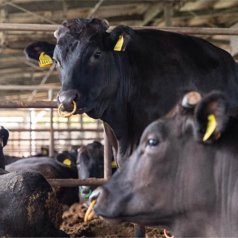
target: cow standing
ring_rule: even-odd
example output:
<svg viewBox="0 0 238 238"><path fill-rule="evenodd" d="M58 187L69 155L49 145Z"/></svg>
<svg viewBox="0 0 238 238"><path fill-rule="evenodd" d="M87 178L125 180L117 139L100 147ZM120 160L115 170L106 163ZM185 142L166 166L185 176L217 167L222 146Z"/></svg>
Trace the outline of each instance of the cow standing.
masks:
<svg viewBox="0 0 238 238"><path fill-rule="evenodd" d="M56 46L45 42L36 42L26 48L25 52L28 57L38 61L41 54L45 53L54 59L62 83L62 87L58 97L58 103L63 105L64 110L71 111L73 106L72 101L76 101L77 107L76 113L85 113L93 118L99 118L110 125L106 131L114 148L115 159L119 165L133 152L139 143L139 139L145 127L150 123L170 111L177 101L178 97L178 90L186 89L199 91L203 94L215 89L224 91L229 96L230 104L230 111L237 114L238 98L238 76L237 65L229 53L202 39L183 34L154 30L135 30L126 26L115 27L111 32L107 32L108 23L95 18L90 19L77 19L63 24L55 33L57 40Z"/></svg>
<svg viewBox="0 0 238 238"><path fill-rule="evenodd" d="M212 92L204 97L195 107L184 108L179 102L176 108L165 117L154 122L145 129L137 149L127 161L112 177L108 182L93 191L90 200L98 199L93 212L109 221L126 221L139 223L145 225L167 228L177 237L237 237L238 231L238 178L237 174L238 168L238 119L228 116L229 104L224 94L219 92Z"/></svg>
<svg viewBox="0 0 238 238"><path fill-rule="evenodd" d="M104 152L103 154L104 149L102 144L100 142L94 141L95 142L86 145L86 146L82 145L79 149L78 151L77 162L78 176L80 179L99 178L103 178L104 176ZM95 186L81 186L79 189L79 195L83 198L88 198L91 194L92 192L95 188Z"/></svg>

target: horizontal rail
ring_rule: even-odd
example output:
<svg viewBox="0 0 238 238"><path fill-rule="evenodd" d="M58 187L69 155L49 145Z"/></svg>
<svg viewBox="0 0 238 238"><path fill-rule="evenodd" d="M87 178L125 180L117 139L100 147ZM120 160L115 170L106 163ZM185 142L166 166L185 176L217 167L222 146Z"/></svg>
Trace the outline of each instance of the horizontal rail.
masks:
<svg viewBox="0 0 238 238"><path fill-rule="evenodd" d="M33 102L21 101L3 101L5 102L0 102L0 108L58 108L57 103L58 102L52 101L37 101Z"/></svg>
<svg viewBox="0 0 238 238"><path fill-rule="evenodd" d="M54 132L102 132L105 130L101 129L78 129L74 128L76 129L53 129ZM15 128L13 129L7 129L11 132L29 132L33 131L38 132L50 132L50 128L48 129L27 129L21 128L17 129L19 128Z"/></svg>
<svg viewBox="0 0 238 238"><path fill-rule="evenodd" d="M152 29L168 31L173 32L177 32L189 34L208 35L238 35L238 28L210 28L190 27L156 27L150 26L144 27L136 26L132 26L133 29ZM0 31L37 31L52 32L56 30L60 25L42 24L22 24L0 23ZM115 28L115 26L111 26L108 31L110 31Z"/></svg>
<svg viewBox="0 0 238 238"><path fill-rule="evenodd" d="M52 32L56 30L60 25L44 24L18 24L12 23L14 24L8 23L1 23L0 26L0 30L3 31L45 31Z"/></svg>
<svg viewBox="0 0 238 238"><path fill-rule="evenodd" d="M58 141L62 140L67 141L74 141L89 140L98 140L100 141L104 139L102 138L54 138L54 141ZM14 138L12 139L8 139L8 142L13 141L49 141L49 139L44 139L46 138L41 139L37 138L38 139L23 139L19 138L19 139ZM87 132L87 130L86 128L84 132ZM68 130L65 131L68 132Z"/></svg>
<svg viewBox="0 0 238 238"><path fill-rule="evenodd" d="M52 186L70 187L85 186L92 185L99 186L103 184L108 180L104 179L101 179L92 178L88 179L47 179L48 183Z"/></svg>
<svg viewBox="0 0 238 238"><path fill-rule="evenodd" d="M19 91L24 90L48 90L46 91L51 90L59 90L62 88L59 86L46 86L30 85L1 85L0 90L0 91L11 90Z"/></svg>

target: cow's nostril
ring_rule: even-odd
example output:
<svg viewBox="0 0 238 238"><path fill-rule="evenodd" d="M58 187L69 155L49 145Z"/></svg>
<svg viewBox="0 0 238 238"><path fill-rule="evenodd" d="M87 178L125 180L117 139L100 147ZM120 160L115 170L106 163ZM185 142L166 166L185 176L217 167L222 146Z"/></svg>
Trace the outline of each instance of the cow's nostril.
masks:
<svg viewBox="0 0 238 238"><path fill-rule="evenodd" d="M58 107L61 104L63 104L63 106L62 110L71 110L74 106L72 102L75 101L77 101L79 96L76 90L68 90L66 91L61 91L58 95L57 100L58 98L58 105L59 103Z"/></svg>
<svg viewBox="0 0 238 238"><path fill-rule="evenodd" d="M94 190L89 198L89 201L92 202L92 201L97 199L98 198L100 194L100 190L102 189L98 188Z"/></svg>

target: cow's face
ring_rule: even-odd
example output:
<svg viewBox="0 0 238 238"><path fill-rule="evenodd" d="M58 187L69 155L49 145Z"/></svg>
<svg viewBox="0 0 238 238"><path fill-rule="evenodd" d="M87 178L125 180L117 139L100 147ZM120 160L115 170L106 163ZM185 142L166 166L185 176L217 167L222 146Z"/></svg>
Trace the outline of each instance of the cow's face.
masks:
<svg viewBox="0 0 238 238"><path fill-rule="evenodd" d="M112 221L129 221L147 225L164 226L170 226L174 219L195 213L199 213L203 209L210 212L214 207L215 202L214 163L215 156L214 151L217 142L218 134L224 130L227 119L226 114L226 104L223 95L214 93L213 95L209 95L198 104L195 109L184 109L179 105L166 117L158 120L147 127L143 134L138 148L122 167L117 171L107 183L94 191L90 198L91 200L98 199L94 208L96 214ZM206 132L208 122L206 117L211 114L215 115L217 126L206 141L201 140Z"/></svg>
<svg viewBox="0 0 238 238"><path fill-rule="evenodd" d="M85 112L90 114L93 118L99 118L110 104L110 100L113 101L118 90L119 78L121 71L122 64L118 60L125 52L114 51L114 48L117 43L119 36L124 35L123 50L125 48L130 39L130 34L126 31L132 31L132 29L124 27L114 29L111 33L107 33L108 26L106 22L98 19L77 19L70 22L64 22L62 26L55 32L55 36L58 40L52 55L49 45L36 43L27 47L25 51L28 57L37 59L35 51L38 51L38 58L43 48L55 61L62 85L61 91L58 96L58 105L63 104L63 110L72 111L73 106L72 101L74 100L77 105L77 109L76 113L81 113Z"/></svg>
<svg viewBox="0 0 238 238"><path fill-rule="evenodd" d="M86 146L81 146L78 152L77 165L79 178L83 179L94 178L103 178L104 172L104 164L103 166L104 161L103 152L103 148L102 144L96 141L93 141L95 142L89 144ZM87 198L91 195L92 190L96 188L93 186L83 186L81 187L80 188L80 193L82 197Z"/></svg>

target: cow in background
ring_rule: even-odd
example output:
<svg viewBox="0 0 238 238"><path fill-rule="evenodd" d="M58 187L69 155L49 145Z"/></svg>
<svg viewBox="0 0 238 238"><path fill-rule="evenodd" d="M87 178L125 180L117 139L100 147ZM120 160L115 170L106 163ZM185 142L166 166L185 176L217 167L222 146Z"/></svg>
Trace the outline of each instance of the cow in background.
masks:
<svg viewBox="0 0 238 238"><path fill-rule="evenodd" d="M16 171L35 171L40 173L47 179L59 179L78 178L78 174L76 164L76 158L68 153L64 152L59 154L54 158L44 157L38 158L40 157L35 157L25 158L18 161L12 163L6 166L6 170L11 172ZM71 206L74 202L75 203L79 202L78 189L77 187L56 187L54 189L56 193L57 199L58 197L60 203Z"/></svg>
<svg viewBox="0 0 238 238"><path fill-rule="evenodd" d="M59 230L62 222L62 206L59 204L57 199L50 186L42 175L35 172L23 171L10 173L0 168L0 205L1 209L0 216L0 237L65 237L68 235Z"/></svg>
<svg viewBox="0 0 238 238"><path fill-rule="evenodd" d="M7 144L8 139L9 135L9 131L2 126L0 128L0 169L5 169L5 160L3 152L3 149Z"/></svg>
<svg viewBox="0 0 238 238"><path fill-rule="evenodd" d="M167 116L152 123L144 131L137 149L122 167L118 169L111 179L92 193L90 200L98 199L93 212L109 221L128 221L150 226L162 227L170 230L175 237L237 237L238 231L238 178L237 174L238 168L238 119L228 115L230 103L222 92L213 92L204 96L201 101L193 99L189 93ZM186 98L190 98L190 102Z"/></svg>
<svg viewBox="0 0 238 238"><path fill-rule="evenodd" d="M28 57L38 61L41 55L48 54L55 62L62 85L58 98L58 105L62 104L65 111L72 111L74 100L77 105L77 113L84 113L95 119L99 118L108 124L107 134L113 144L115 159L119 165L137 148L142 132L148 124L169 112L176 104L178 97L178 90L189 89L206 93L215 90L223 90L229 98L230 104L230 111L237 114L238 102L238 74L237 65L231 55L225 51L200 38L178 33L147 29L141 30L134 30L127 26L117 26L111 32L107 31L109 27L108 22L95 18L90 19L77 19L64 22L55 33L57 41L56 45L45 42L36 42L26 47L25 52Z"/></svg>
<svg viewBox="0 0 238 238"><path fill-rule="evenodd" d="M81 179L96 178L104 178L104 148L103 146L100 142L96 141L92 142L94 143L90 143L86 145L82 145L78 151L77 164L78 173L78 177ZM87 206L89 196L90 196L92 192L97 186L81 186L80 188L79 186L79 191L80 201L85 202L83 203ZM112 163L112 172L113 174L116 170L116 169L113 162Z"/></svg>

